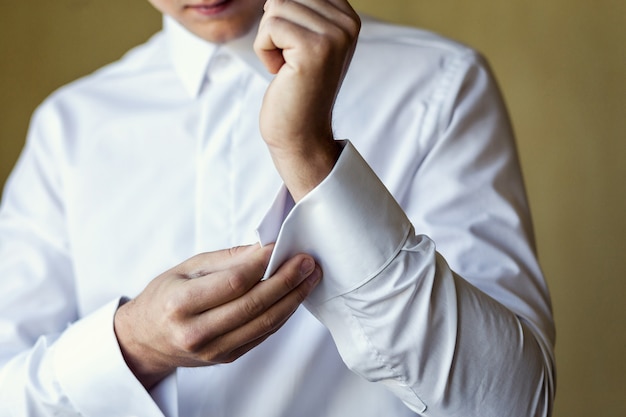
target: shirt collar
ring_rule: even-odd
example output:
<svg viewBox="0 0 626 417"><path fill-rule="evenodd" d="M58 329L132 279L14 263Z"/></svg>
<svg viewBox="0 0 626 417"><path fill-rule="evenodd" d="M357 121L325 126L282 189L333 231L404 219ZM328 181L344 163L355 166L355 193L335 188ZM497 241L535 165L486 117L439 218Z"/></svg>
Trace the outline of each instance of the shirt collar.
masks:
<svg viewBox="0 0 626 417"><path fill-rule="evenodd" d="M176 72L190 95L196 97L200 92L206 73L211 58L220 51L227 53L242 61L255 73L263 78L268 82L272 80L273 75L269 73L253 51L253 43L257 32L256 27L252 29L244 36L224 44L216 44L208 42L191 33L174 19L164 14L163 23L165 35L168 42L169 52Z"/></svg>

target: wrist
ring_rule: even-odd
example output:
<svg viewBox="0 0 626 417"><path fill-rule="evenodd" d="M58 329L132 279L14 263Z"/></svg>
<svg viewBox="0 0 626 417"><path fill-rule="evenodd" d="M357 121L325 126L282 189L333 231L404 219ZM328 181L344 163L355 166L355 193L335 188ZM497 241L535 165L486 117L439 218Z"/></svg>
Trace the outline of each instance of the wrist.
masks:
<svg viewBox="0 0 626 417"><path fill-rule="evenodd" d="M134 337L136 330L132 324L136 322L131 315L130 311L133 301L123 297L114 317L114 330L121 353L128 367L142 385L148 390L170 374L175 371L175 367L165 365L154 359L155 355Z"/></svg>
<svg viewBox="0 0 626 417"><path fill-rule="evenodd" d="M270 147L270 152L274 163L278 172L296 203L321 183L330 173L338 159L341 152L341 147L339 143L332 138L312 146L304 147L297 149L280 149Z"/></svg>

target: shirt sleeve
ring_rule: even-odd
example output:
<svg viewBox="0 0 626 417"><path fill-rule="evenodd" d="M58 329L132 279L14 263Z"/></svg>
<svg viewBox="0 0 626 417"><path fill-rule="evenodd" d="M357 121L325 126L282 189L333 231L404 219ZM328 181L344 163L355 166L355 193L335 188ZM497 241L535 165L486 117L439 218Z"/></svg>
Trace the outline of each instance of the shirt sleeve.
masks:
<svg viewBox="0 0 626 417"><path fill-rule="evenodd" d="M59 148L55 142L56 125L53 118L37 112L32 123L27 144L7 184L0 213L0 415L33 416L65 415L113 416L123 410L129 415L164 416L158 405L125 365L113 329L113 316L120 300L113 300L100 308L83 316L79 310L64 219L63 191Z"/></svg>
<svg viewBox="0 0 626 417"><path fill-rule="evenodd" d="M451 118L440 117L445 127L415 177L407 177L408 187L414 194L405 199L404 208L416 206L428 219L433 237L414 232L414 224L351 143L347 143L332 173L317 187L289 211L276 236L262 229L261 243L277 241L267 277L291 255L304 251L316 257L324 272L323 280L305 302L308 309L328 327L346 365L367 380L385 385L415 412L430 416L550 416L554 392L553 330L547 291L538 267L527 228L528 213L523 203L521 178L502 113L502 105L493 94L495 89L484 67L473 65L459 78L456 97L449 100ZM445 243L446 259L438 249L436 237ZM451 269L447 257L455 261L459 271ZM480 117L476 112L486 112L492 119ZM280 204L274 216L282 216Z"/></svg>

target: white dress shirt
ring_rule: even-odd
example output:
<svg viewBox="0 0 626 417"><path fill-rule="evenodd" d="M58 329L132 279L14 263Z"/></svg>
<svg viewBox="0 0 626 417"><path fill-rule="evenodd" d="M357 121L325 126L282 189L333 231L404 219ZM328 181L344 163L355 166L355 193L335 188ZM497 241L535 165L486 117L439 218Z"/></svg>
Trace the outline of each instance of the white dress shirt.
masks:
<svg viewBox="0 0 626 417"><path fill-rule="evenodd" d="M250 49L254 34L222 46L205 43L167 17L162 31L115 63L56 92L35 112L24 151L6 187L0 215L0 416L124 416L299 417L478 416L483 417L548 416L554 394L553 359L554 330L548 292L534 253L530 220L510 125L499 92L483 60L471 49L426 32L365 20L356 54L334 108L335 137L348 139L332 174L295 206L284 188L258 131L258 116L263 95L271 78ZM315 256L325 273L321 283L283 328L258 347L231 364L178 371L147 393L124 363L113 330L113 316L122 296L136 297L152 278L195 254L255 242L277 242L269 273L291 254L304 251Z"/></svg>

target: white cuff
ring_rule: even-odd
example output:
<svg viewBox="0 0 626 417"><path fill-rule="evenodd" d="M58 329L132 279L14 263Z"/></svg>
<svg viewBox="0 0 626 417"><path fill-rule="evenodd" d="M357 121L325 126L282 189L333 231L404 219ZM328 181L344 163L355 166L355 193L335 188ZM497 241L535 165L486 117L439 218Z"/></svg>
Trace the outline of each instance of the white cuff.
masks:
<svg viewBox="0 0 626 417"><path fill-rule="evenodd" d="M82 414L94 417L107 417L123 414L127 416L145 416L164 417L162 412L149 394L128 368L123 358L114 332L113 323L114 316L119 304L119 300L115 300L70 326L55 343L53 357L53 368L58 382L69 399Z"/></svg>
<svg viewBox="0 0 626 417"><path fill-rule="evenodd" d="M382 183L350 142L345 141L344 148L334 168L327 178L308 194L286 215L288 193L282 192L257 231L262 244L276 240L276 245L267 270L266 278L270 276L288 259L298 253L306 253L315 257L323 271L323 279L308 299L314 306L359 287L378 274L395 256L401 248L412 226L403 211ZM276 218L285 218L276 238L275 229L280 222Z"/></svg>

